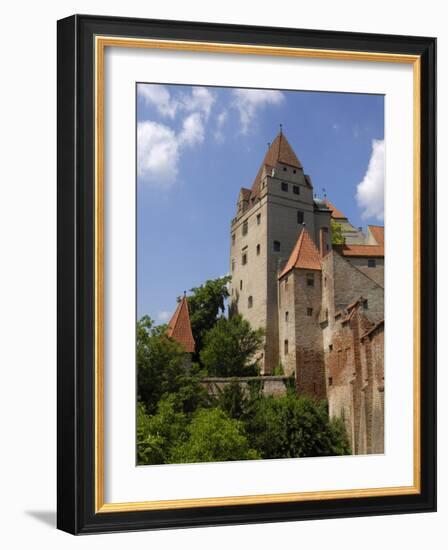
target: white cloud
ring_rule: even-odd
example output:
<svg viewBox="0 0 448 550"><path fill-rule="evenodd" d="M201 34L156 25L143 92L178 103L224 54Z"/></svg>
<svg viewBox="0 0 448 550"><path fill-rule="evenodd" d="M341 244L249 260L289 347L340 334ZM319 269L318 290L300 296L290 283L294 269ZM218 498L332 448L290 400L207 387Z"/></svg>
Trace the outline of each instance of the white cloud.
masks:
<svg viewBox="0 0 448 550"><path fill-rule="evenodd" d="M367 170L362 181L357 186L356 197L359 207L363 209L362 218L376 218L379 220L384 220L384 190L385 168L385 145L384 140L372 140L372 151Z"/></svg>
<svg viewBox="0 0 448 550"><path fill-rule="evenodd" d="M221 111L216 118L216 129L214 133L214 137L215 139L218 143L222 143L224 140L224 135L223 128L227 121L228 115L229 114L225 111Z"/></svg>
<svg viewBox="0 0 448 550"><path fill-rule="evenodd" d="M181 109L190 112L196 111L202 113L205 118L208 119L213 105L215 101L215 96L209 89L202 87L193 87L191 94L184 94L181 98Z"/></svg>
<svg viewBox="0 0 448 550"><path fill-rule="evenodd" d="M205 130L202 116L198 113L192 113L184 119L181 130L177 133L168 126L152 121L142 121L137 124L137 154L138 176L148 183L168 187L174 183L179 173L179 164L181 153L185 147L191 147L200 144L204 141Z"/></svg>
<svg viewBox="0 0 448 550"><path fill-rule="evenodd" d="M160 311L157 313L157 317L158 321L165 323L165 322L169 321L170 317L171 317L171 313L167 311Z"/></svg>
<svg viewBox="0 0 448 550"><path fill-rule="evenodd" d="M178 139L174 131L167 126L151 121L143 121L138 123L137 132L137 155L138 175L149 182L161 185L169 185L174 182L178 174L179 152L179 146Z"/></svg>
<svg viewBox="0 0 448 550"><path fill-rule="evenodd" d="M180 92L176 94L172 94L169 89L165 86L157 84L138 84L138 94L146 104L154 106L162 116L174 119L178 113L184 112L200 112L207 119L209 116L213 105L215 101L215 94L206 88L202 87L192 87L189 93Z"/></svg>
<svg viewBox="0 0 448 550"><path fill-rule="evenodd" d="M268 105L280 105L284 100L284 96L280 91L270 90L240 89L236 89L232 91L233 98L233 102L232 106L237 109L240 118L241 128L241 133L247 134L256 115L258 110L263 108Z"/></svg>
<svg viewBox="0 0 448 550"><path fill-rule="evenodd" d="M146 104L155 106L161 115L171 118L175 117L178 107L177 102L173 100L169 91L165 86L156 84L138 84L138 88L137 91L139 96L143 99Z"/></svg>
<svg viewBox="0 0 448 550"><path fill-rule="evenodd" d="M182 129L178 136L179 144L182 145L193 146L193 145L202 143L204 140L204 126L201 115L198 113L193 113L184 119Z"/></svg>

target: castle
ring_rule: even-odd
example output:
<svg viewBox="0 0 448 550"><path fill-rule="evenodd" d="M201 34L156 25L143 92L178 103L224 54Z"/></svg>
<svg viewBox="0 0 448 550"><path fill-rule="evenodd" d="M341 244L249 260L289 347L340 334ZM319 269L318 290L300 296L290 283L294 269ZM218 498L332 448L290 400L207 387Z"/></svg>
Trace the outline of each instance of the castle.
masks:
<svg viewBox="0 0 448 550"><path fill-rule="evenodd" d="M384 453L384 227L369 225L366 232L352 226L347 218L325 198L317 199L314 195L312 181L281 130L268 149L251 188L242 188L239 194L236 214L231 223L230 267L232 278L230 293L230 311L240 313L254 328L261 327L265 330L265 346L258 360L262 375L272 375L282 370L284 374L295 376L298 395L305 394L328 400L330 416L343 418L353 452L359 454ZM332 245L332 220L338 224L344 243Z"/></svg>

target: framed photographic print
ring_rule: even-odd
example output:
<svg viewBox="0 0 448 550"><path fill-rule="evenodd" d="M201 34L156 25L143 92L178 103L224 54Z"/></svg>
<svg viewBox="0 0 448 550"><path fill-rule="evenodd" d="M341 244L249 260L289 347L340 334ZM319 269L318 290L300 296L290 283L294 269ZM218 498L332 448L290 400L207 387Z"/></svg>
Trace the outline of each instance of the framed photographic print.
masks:
<svg viewBox="0 0 448 550"><path fill-rule="evenodd" d="M436 510L435 239L435 39L76 15L58 22L58 527L72 534L432 511Z"/></svg>

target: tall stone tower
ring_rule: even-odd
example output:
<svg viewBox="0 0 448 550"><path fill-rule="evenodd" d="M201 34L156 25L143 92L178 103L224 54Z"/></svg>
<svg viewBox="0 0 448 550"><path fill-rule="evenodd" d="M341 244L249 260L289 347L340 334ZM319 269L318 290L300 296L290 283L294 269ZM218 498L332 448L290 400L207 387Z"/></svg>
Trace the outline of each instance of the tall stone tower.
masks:
<svg viewBox="0 0 448 550"><path fill-rule="evenodd" d="M263 374L272 374L279 361L278 277L279 273L286 263L297 241L298 235L305 225L318 248L323 245L329 249L331 245L327 237L329 226L329 210L313 200L313 189L310 177L304 173L303 166L281 130L267 150L251 188L242 188L239 194L236 214L231 224L231 250L230 254L232 282L231 288L230 311L237 312L249 321L254 328L261 327L266 331L265 347L259 361Z"/></svg>

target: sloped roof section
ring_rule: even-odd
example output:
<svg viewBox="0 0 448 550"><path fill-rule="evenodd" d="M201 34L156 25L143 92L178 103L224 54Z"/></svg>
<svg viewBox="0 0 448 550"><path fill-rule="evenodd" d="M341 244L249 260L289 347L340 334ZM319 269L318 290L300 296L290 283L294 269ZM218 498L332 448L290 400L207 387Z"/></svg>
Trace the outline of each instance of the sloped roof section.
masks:
<svg viewBox="0 0 448 550"><path fill-rule="evenodd" d="M384 257L384 245L355 245L357 244L349 245L346 244L342 245L333 245L333 248L343 256L348 257Z"/></svg>
<svg viewBox="0 0 448 550"><path fill-rule="evenodd" d="M249 189L242 187L240 191L240 195L242 199L246 201L249 200L251 193L251 189Z"/></svg>
<svg viewBox="0 0 448 550"><path fill-rule="evenodd" d="M347 217L338 209L326 198L325 197L324 202L328 208L331 212L331 217L334 219L347 219Z"/></svg>
<svg viewBox="0 0 448 550"><path fill-rule="evenodd" d="M377 244L384 247L384 226L379 226L369 225L368 227L370 232L373 236Z"/></svg>
<svg viewBox="0 0 448 550"><path fill-rule="evenodd" d="M307 229L304 227L301 232L299 237L286 265L279 276L279 279L295 268L300 269L321 270L321 261L319 252L310 235Z"/></svg>
<svg viewBox="0 0 448 550"><path fill-rule="evenodd" d="M195 352L195 343L192 332L188 308L188 304L186 296L183 296L176 309L169 323L168 328L167 335L183 346L186 352L191 353Z"/></svg>
<svg viewBox="0 0 448 550"><path fill-rule="evenodd" d="M263 168L274 168L278 162L288 165L295 168L302 168L302 165L292 148L283 132L280 132L270 145L268 150L266 153L252 186L252 196L258 197L260 193L261 177L263 172Z"/></svg>

